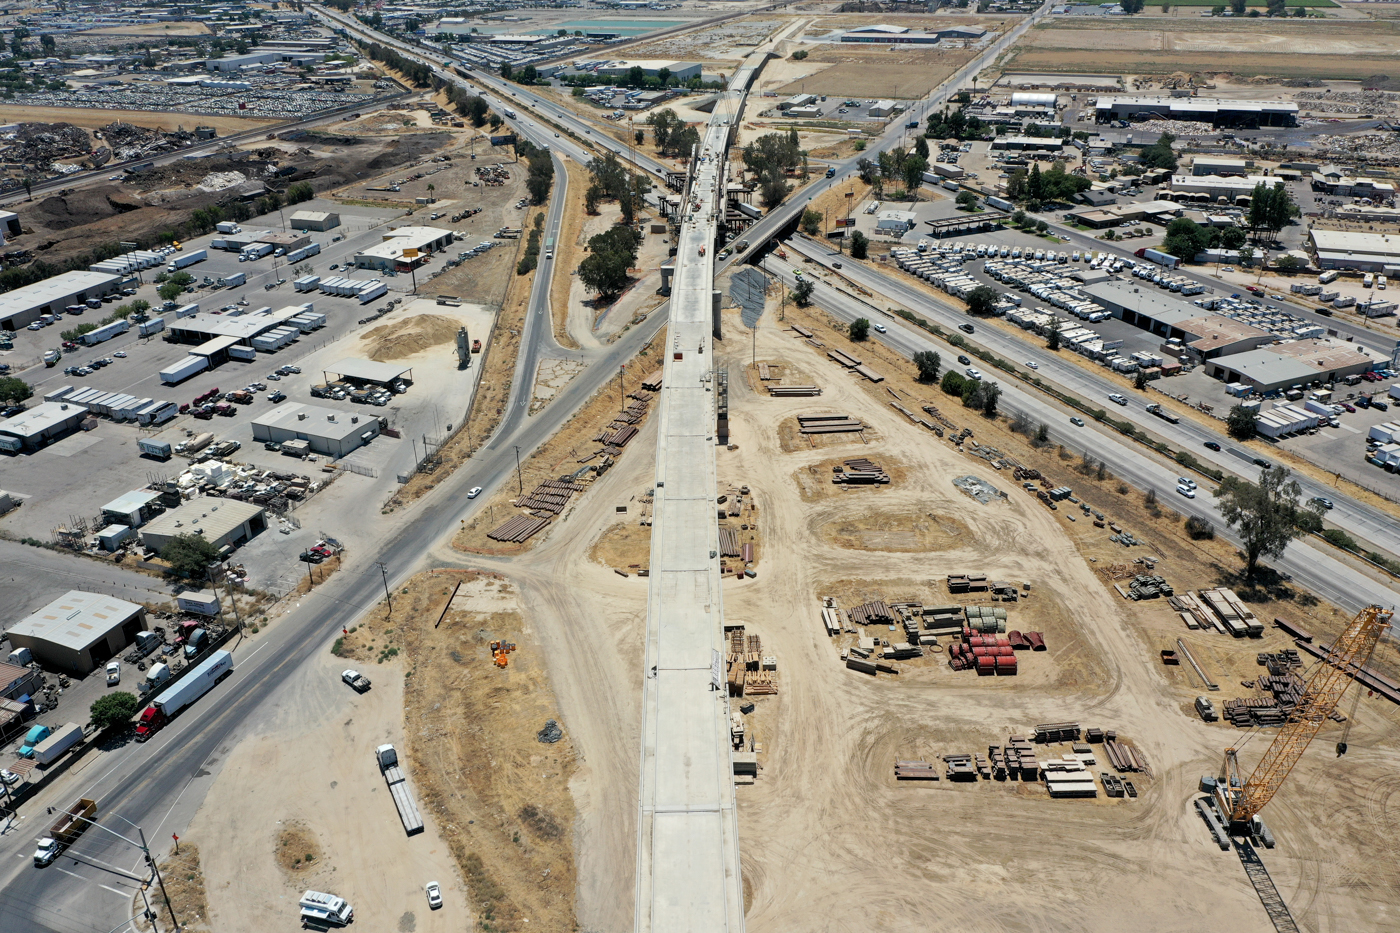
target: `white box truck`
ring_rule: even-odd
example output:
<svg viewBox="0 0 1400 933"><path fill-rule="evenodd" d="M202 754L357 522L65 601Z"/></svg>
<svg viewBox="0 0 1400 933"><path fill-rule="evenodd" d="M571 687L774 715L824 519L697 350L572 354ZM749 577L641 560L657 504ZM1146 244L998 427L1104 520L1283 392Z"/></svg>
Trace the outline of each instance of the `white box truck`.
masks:
<svg viewBox="0 0 1400 933"><path fill-rule="evenodd" d="M178 363L160 371L159 376L163 383L173 385L209 368L209 361L207 357L190 354Z"/></svg>
<svg viewBox="0 0 1400 933"><path fill-rule="evenodd" d="M238 272L222 278L218 280L220 286L225 287L236 287L245 284L246 280L246 273Z"/></svg>

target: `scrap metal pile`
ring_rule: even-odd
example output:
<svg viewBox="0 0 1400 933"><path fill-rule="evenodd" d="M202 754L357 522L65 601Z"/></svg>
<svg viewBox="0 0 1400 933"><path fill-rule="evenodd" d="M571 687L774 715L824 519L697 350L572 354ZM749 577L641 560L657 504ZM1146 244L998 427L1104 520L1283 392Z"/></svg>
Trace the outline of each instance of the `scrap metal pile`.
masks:
<svg viewBox="0 0 1400 933"><path fill-rule="evenodd" d="M0 159L6 162L23 164L27 166L39 166L47 170L53 162L63 159L85 158L91 155L93 146L86 130L67 123L56 123L52 124L28 122L20 124L15 132L16 142L0 151Z"/></svg>

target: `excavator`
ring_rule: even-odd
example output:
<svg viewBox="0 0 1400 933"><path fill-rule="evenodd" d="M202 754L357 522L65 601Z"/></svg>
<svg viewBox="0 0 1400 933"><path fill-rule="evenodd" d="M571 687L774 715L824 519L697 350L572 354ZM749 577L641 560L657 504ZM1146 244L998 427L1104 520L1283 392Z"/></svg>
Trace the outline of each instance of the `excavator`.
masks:
<svg viewBox="0 0 1400 933"><path fill-rule="evenodd" d="M1254 819L1279 790L1322 726L1336 709L1354 676L1366 667L1379 640L1391 624L1393 612L1374 605L1364 609L1348 624L1307 682L1302 697L1289 722L1283 727L1248 778L1243 778L1236 748L1226 749L1223 768L1215 789L1216 801L1231 836L1250 836ZM1335 750L1340 758L1346 751L1345 731Z"/></svg>

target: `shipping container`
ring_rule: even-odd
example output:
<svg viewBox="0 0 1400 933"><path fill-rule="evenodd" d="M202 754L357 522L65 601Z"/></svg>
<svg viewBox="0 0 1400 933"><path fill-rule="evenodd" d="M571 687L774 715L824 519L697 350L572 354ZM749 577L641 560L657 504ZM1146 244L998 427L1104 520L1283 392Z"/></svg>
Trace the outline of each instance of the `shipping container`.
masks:
<svg viewBox="0 0 1400 933"><path fill-rule="evenodd" d="M159 332L165 330L166 323L163 318L158 317L138 323L138 332L139 336L148 336Z"/></svg>
<svg viewBox="0 0 1400 933"><path fill-rule="evenodd" d="M142 455L161 460L168 460L172 455L172 445L168 442L145 438L138 438L137 445Z"/></svg>
<svg viewBox="0 0 1400 933"><path fill-rule="evenodd" d="M233 345L228 350L230 358L245 361L251 361L256 359L256 351L254 347L241 345Z"/></svg>

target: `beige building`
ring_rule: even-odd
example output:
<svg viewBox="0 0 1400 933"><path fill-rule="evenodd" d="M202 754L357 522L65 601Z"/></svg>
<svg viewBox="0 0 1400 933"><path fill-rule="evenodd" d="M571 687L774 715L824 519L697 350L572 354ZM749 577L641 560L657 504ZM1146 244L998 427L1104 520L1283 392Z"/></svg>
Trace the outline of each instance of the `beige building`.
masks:
<svg viewBox="0 0 1400 933"><path fill-rule="evenodd" d="M6 632L13 648L29 648L35 660L47 667L83 675L104 664L134 640L136 633L146 629L145 607L104 595L81 591L71 591L17 623Z"/></svg>

